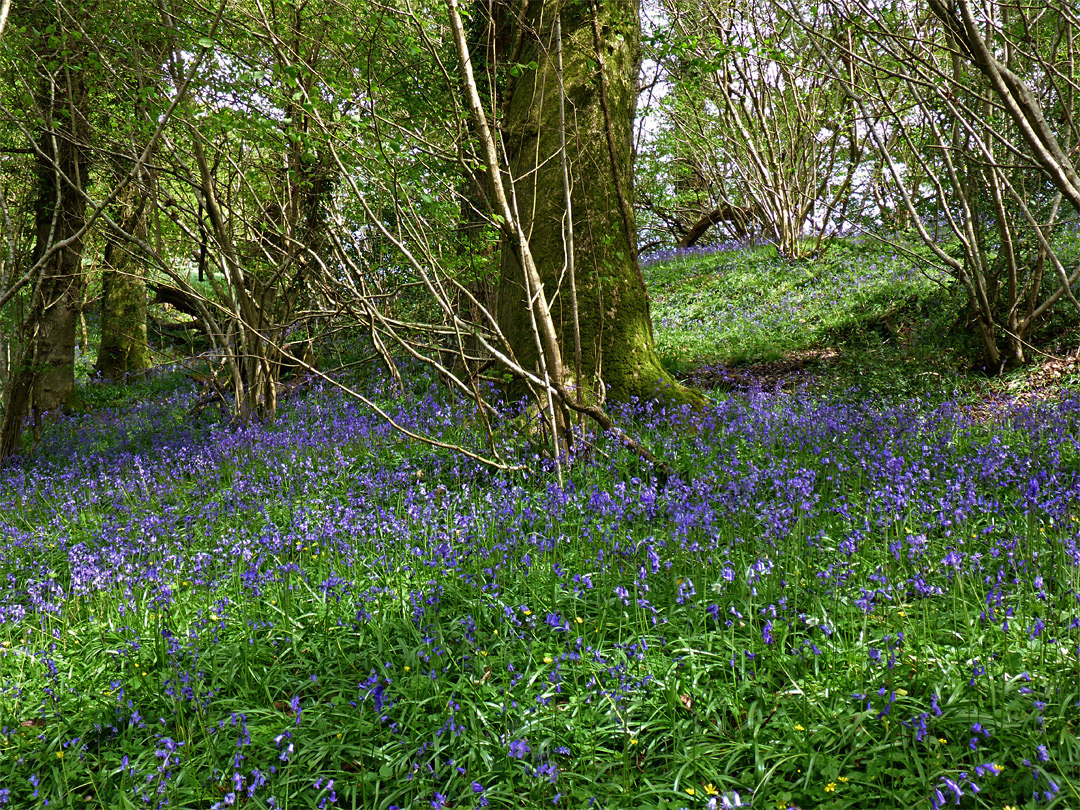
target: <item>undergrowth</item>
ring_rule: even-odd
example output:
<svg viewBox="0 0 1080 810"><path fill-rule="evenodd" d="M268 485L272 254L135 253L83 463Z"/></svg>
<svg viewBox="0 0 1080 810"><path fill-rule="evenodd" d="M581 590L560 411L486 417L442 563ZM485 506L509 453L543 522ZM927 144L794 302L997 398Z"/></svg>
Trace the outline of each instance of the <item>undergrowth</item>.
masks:
<svg viewBox="0 0 1080 810"><path fill-rule="evenodd" d="M499 452L532 471L493 472L464 458L403 441L385 422L328 387L287 398L276 421L235 426L212 409L194 408L201 392L183 370L134 377L121 386L83 382L85 408L47 426L30 456L0 473L0 805L13 808L532 808L933 808L1080 807L1080 400L1066 393L1049 403L977 411L952 382L961 355L930 341L956 311L940 288L901 260L853 243L804 265L782 265L764 249L682 258L650 269L659 344L669 365L763 360L830 344L844 348L835 378L846 382L720 397L702 411L615 410L619 421L674 471L663 483L615 442L600 435L559 484L511 420L495 429ZM482 446L479 424L431 377L405 368L405 393L376 374L357 381L400 425L447 440Z"/></svg>
<svg viewBox="0 0 1080 810"><path fill-rule="evenodd" d="M465 807L702 807L737 801L759 807L931 807L956 798L965 807L1072 806L1080 802L1078 532L1080 402L1017 412L992 427L949 405L878 408L802 394L730 399L701 413L638 411L621 418L680 473L661 488L615 447L578 464L562 489L550 475L491 474L460 458L411 449L373 416L326 390L293 400L278 422L241 428L185 415L194 395L180 389L124 410L101 409L52 426L32 460L6 470L0 486L0 573L6 583L0 603L0 796L15 807ZM455 407L433 388L424 400L380 394L400 422L450 438L464 438Z"/></svg>

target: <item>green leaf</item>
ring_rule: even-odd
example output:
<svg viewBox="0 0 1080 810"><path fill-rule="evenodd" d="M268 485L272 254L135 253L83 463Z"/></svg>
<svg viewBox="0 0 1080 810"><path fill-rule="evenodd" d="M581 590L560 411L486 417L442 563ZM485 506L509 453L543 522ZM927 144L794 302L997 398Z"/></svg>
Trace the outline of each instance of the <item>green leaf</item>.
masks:
<svg viewBox="0 0 1080 810"><path fill-rule="evenodd" d="M207 37L203 37L198 40L197 44L201 47L209 49L214 47L216 43L212 38Z"/></svg>

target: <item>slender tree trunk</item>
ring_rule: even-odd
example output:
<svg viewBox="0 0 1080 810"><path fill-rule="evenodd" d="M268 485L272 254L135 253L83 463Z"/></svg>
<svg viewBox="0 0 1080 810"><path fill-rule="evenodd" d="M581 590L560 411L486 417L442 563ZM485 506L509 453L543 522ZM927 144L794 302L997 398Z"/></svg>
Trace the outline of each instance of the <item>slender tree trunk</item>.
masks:
<svg viewBox="0 0 1080 810"><path fill-rule="evenodd" d="M459 187L461 202L455 250L460 261L458 280L468 295L459 292L456 296L456 311L461 319L482 324L485 312L497 312L498 274L498 261L493 240L484 237L488 220L484 213L489 207L490 192L483 173L465 172ZM467 18L464 28L478 92L482 98L490 99L494 84L492 70L498 53L506 47L506 7L501 2L490 5L491 14L475 13ZM448 368L454 368L461 360L456 338L447 341L444 364ZM479 357L481 353L480 343L474 335L464 335L462 346L467 357ZM470 116L468 123L470 138L477 138L476 123Z"/></svg>
<svg viewBox="0 0 1080 810"><path fill-rule="evenodd" d="M484 311L495 312L497 307L497 290L494 267L496 259L492 242L483 238L487 219L480 213L486 207L485 196L478 182L466 177L462 184L462 196L461 211L458 227L459 238L455 247L460 260L459 281L470 295L458 294L456 300L458 313L461 318L476 323L483 323ZM473 335L466 335L463 342L464 353L469 357L478 357L482 351L479 342ZM447 367L452 367L459 361L457 345L452 345L447 350Z"/></svg>
<svg viewBox="0 0 1080 810"><path fill-rule="evenodd" d="M563 61L576 276L584 380L576 381L597 397L601 380L608 396L618 400L655 399L674 403L701 402L697 396L678 385L662 367L654 346L648 299L637 255L632 203L632 123L636 99L640 36L639 0L609 0L596 4L563 1L524 4L519 65L537 62L536 70L524 69L511 88L505 123L507 157L515 194L516 209L537 265L562 347L573 347L573 325L564 237L566 208L560 151L558 81L554 38L556 15L561 14ZM521 258L503 242L498 321L519 362L526 367L538 366L536 341L530 327Z"/></svg>

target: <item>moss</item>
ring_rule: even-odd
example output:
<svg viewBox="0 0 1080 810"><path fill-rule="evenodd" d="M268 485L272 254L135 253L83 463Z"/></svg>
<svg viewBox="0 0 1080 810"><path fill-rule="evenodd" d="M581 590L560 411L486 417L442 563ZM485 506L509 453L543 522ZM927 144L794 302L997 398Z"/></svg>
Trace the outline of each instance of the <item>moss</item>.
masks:
<svg viewBox="0 0 1080 810"><path fill-rule="evenodd" d="M567 147L571 177L576 270L583 378L604 380L609 398L655 400L671 404L701 405L705 399L679 385L663 368L654 347L647 292L631 246L637 235L627 230L614 180L597 72L591 18L575 3L532 4L529 23L539 32L541 41L551 41L556 13L565 8L567 24L563 28L563 84L566 89ZM515 185L517 201L560 336L564 363L570 371L575 367L572 318L566 274L563 224L565 213L559 121L558 80L553 50L541 49L533 42L518 61L537 61L538 69L521 74L511 91L505 124L512 177L521 178ZM632 123L640 37L638 0L617 0L600 4L600 20L618 169L625 193L632 194ZM538 357L525 300L522 270L514 251L503 245L498 321L519 363L535 369Z"/></svg>
<svg viewBox="0 0 1080 810"><path fill-rule="evenodd" d="M145 270L133 257L128 246L111 241L106 246L104 258L106 267L102 277L102 334L96 366L97 370L106 377L117 378L127 373L145 370L150 364L147 334L147 307ZM124 209L122 227L143 240L147 234L147 221L145 211L145 201L137 199L138 190L132 185L125 194L121 203Z"/></svg>
<svg viewBox="0 0 1080 810"><path fill-rule="evenodd" d="M147 340L147 308L145 278L134 273L133 269L107 268L103 275L102 334L96 366L98 371L108 377L119 377L127 373L144 370L151 365Z"/></svg>

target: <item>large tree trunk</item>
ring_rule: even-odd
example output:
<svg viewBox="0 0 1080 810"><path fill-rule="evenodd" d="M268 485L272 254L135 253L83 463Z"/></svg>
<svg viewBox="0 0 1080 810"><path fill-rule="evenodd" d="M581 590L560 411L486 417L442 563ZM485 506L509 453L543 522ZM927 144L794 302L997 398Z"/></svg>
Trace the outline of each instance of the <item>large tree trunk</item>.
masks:
<svg viewBox="0 0 1080 810"><path fill-rule="evenodd" d="M145 370L150 364L147 336L147 298L145 265L132 254L133 246L111 237L105 248L104 262L105 268L102 276L101 339L96 366L97 371L106 377L117 378L129 373ZM122 229L142 240L147 236L147 207L143 191L133 183L123 193L123 215L120 222Z"/></svg>
<svg viewBox="0 0 1080 810"><path fill-rule="evenodd" d="M625 401L634 398L672 402L701 402L695 395L678 385L662 367L654 346L647 293L637 256L632 193L632 124L636 98L640 37L639 0L608 0L595 4L565 1L524 4L519 51L509 58L521 67L536 61L537 70L524 69L512 86L505 121L507 155L516 198L516 210L542 278L565 357L573 356L573 320L564 240L566 208L560 145L559 98L555 35L557 15L561 14L563 81L566 97L567 142L582 359L582 380L577 381L595 396L602 380L608 397ZM530 369L538 366L537 345L528 314L523 272L517 253L503 245L498 321L519 362ZM573 379L574 370L566 368L566 379Z"/></svg>
<svg viewBox="0 0 1080 810"><path fill-rule="evenodd" d="M68 404L74 390L74 362L78 315L82 304L85 280L81 266L82 238L74 238L84 228L86 203L75 186L85 186L87 167L85 88L80 71L64 70L59 77L43 76L40 100L45 114L37 164L38 198L35 211L36 239L31 262L36 264L58 243L71 240L64 248L51 253L43 264L32 294L29 314L23 326L23 350L10 378L0 432L0 460L18 450L26 415L54 410Z"/></svg>

